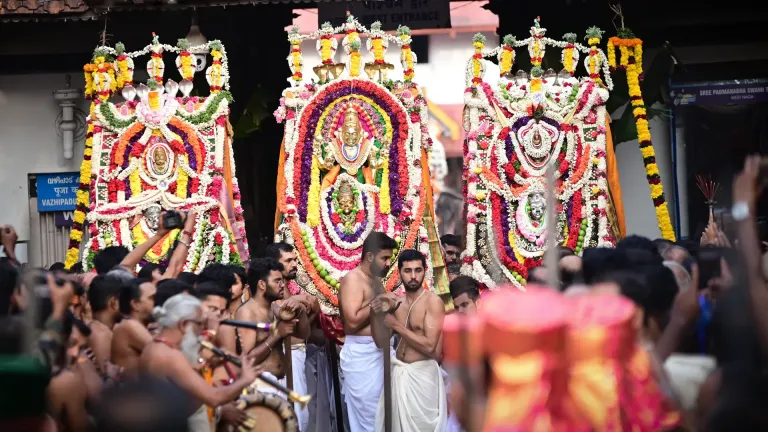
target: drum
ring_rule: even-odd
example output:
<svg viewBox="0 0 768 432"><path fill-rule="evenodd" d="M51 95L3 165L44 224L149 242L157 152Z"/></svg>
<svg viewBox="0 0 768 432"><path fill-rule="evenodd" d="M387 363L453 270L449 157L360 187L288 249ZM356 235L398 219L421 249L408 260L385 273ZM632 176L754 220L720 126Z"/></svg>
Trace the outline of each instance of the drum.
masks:
<svg viewBox="0 0 768 432"><path fill-rule="evenodd" d="M237 428L228 429L233 432L243 432L247 431L254 432L298 432L298 421L293 408L293 404L278 395L263 393L257 391L247 395L238 403L238 407L244 411L250 418L245 426L241 426Z"/></svg>

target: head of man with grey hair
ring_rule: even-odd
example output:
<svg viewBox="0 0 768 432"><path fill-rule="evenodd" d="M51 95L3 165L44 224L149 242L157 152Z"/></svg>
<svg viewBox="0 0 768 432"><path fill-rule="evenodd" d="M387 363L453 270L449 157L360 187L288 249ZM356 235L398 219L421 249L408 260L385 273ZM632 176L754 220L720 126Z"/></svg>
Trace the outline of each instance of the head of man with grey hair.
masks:
<svg viewBox="0 0 768 432"><path fill-rule="evenodd" d="M159 333L156 341L178 348L192 365L199 359L200 345L199 338L200 334L205 327L205 322L200 300L193 296L186 294L178 294L168 299L163 305L154 308L153 315L159 327Z"/></svg>

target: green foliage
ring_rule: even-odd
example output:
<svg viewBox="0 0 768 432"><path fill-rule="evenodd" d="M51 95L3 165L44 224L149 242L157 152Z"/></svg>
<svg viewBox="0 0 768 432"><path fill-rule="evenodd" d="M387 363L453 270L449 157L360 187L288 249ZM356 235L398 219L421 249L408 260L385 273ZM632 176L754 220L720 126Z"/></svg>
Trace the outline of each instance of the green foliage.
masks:
<svg viewBox="0 0 768 432"><path fill-rule="evenodd" d="M479 33L476 33L473 37L473 42L476 43L481 43L485 44L487 39L486 38L483 34Z"/></svg>
<svg viewBox="0 0 768 432"><path fill-rule="evenodd" d="M592 38L596 38L601 39L603 34L604 34L604 31L599 28L595 26L593 26L588 29L586 33L585 40L587 40Z"/></svg>
<svg viewBox="0 0 768 432"><path fill-rule="evenodd" d="M187 39L183 38L182 39L178 39L177 43L177 47L183 51L184 51L188 50L190 46L190 42Z"/></svg>
<svg viewBox="0 0 768 432"><path fill-rule="evenodd" d="M563 36L563 40L564 40L570 43L574 43L577 41L578 37L576 33L572 33L568 32L570 33L565 33Z"/></svg>
<svg viewBox="0 0 768 432"><path fill-rule="evenodd" d="M513 35L505 35L503 39L503 44L510 47L514 47L514 46L516 42L516 37Z"/></svg>
<svg viewBox="0 0 768 432"><path fill-rule="evenodd" d="M125 46L122 42L118 42L115 46L115 50L118 56L119 56L125 53Z"/></svg>

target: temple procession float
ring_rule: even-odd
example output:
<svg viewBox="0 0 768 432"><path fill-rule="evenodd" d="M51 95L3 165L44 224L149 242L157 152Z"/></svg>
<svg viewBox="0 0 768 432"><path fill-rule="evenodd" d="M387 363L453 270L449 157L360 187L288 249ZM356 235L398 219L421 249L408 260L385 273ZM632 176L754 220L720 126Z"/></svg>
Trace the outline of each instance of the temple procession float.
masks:
<svg viewBox="0 0 768 432"><path fill-rule="evenodd" d="M598 47L603 32L594 26L586 32L587 46L577 43L577 34L569 33L560 40L549 39L537 17L528 38L519 40L512 36L504 36L502 46L485 51L485 39L481 34L474 37L475 53L466 66L465 116L464 125L467 135L464 151L464 191L467 226L466 247L462 260L462 272L491 287L506 283L522 288L530 268L540 265L545 251L552 245L566 246L578 254L586 247L612 247L624 232L620 188L605 104L613 87L610 70L616 64L612 44L608 55ZM654 155L635 72L629 79L632 107L635 111L643 157ZM674 239L655 162L652 157L653 168L646 167L663 237ZM561 48L562 71L543 70L542 61L547 47ZM529 72L523 70L513 71L515 48L527 47L532 66ZM497 57L500 70L498 85L491 85L484 79L487 57ZM583 54L587 76L576 77L578 61ZM552 170L554 182L551 186L547 178L548 170ZM627 56L622 45L622 64L626 66ZM556 208L547 210L547 204L550 199ZM632 94L632 77L638 94ZM548 221L549 214L557 220Z"/></svg>
<svg viewBox="0 0 768 432"><path fill-rule="evenodd" d="M417 60L410 48L411 36L408 27L400 27L394 35L385 33L378 22L366 28L350 15L340 28L325 24L315 33L303 35L294 27L289 34L291 49L288 59L292 74L275 116L286 125L277 182L276 240L295 244L299 259L297 288L317 297L326 315L337 317L339 280L360 262L363 241L371 231L381 231L395 239L398 246L392 261L396 263L398 250L417 249L426 254L429 268L425 279L428 287L439 294L447 294L447 280L435 222L429 162L431 141L427 127L428 106L414 79L414 66ZM301 44L304 40L314 41L323 62L313 68L318 81L305 81ZM385 53L391 44L401 48L400 59L404 71L402 79L393 78L394 65L385 61ZM390 291L400 288L398 273L394 264L384 279L385 288ZM340 43L345 57L340 63L336 61L337 34L345 34ZM371 55L367 62L363 57L363 46Z"/></svg>
<svg viewBox="0 0 768 432"><path fill-rule="evenodd" d="M85 147L73 227L65 264L68 268L78 261L80 244L84 239L84 224L88 219L88 235L82 256L83 267L90 270L95 253L109 246L124 246L131 250L156 233L162 211L195 211L196 219L190 250L184 271L199 272L210 262L239 263L248 258L248 248L232 149L232 131L228 120L230 96L227 54L221 43L216 41L193 47L183 38L174 46L163 44L155 34L151 44L138 51L128 53L123 45L97 47L91 63L85 65L86 94L91 100ZM191 96L196 65L195 57L209 52L213 60L204 73L211 93L206 97ZM142 263L167 264L172 247L181 231L176 228L147 253ZM149 79L146 84L135 85L133 78L136 63L140 57L148 57L147 68ZM164 80L167 70L163 60L164 53L176 53L175 68L182 79L177 83L171 79ZM110 102L118 92L123 97L123 102Z"/></svg>

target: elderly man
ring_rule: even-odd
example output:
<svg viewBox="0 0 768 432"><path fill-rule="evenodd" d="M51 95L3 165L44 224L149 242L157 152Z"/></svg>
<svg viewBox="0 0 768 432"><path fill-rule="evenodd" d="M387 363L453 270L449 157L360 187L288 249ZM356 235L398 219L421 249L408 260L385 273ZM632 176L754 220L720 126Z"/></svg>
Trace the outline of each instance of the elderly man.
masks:
<svg viewBox="0 0 768 432"><path fill-rule="evenodd" d="M200 300L187 294L179 294L168 299L162 307L155 308L154 315L160 328L159 334L144 349L141 355L139 366L142 371L156 378L165 379L174 383L185 392L195 398L203 406L197 407L190 407L190 411L198 410L190 419L190 432L210 432L211 424L206 415L205 406L218 407L237 398L256 378L259 372L250 357L244 356L240 359L242 363L241 375L234 383L221 387L212 387L192 366L198 362L201 347L199 337L206 324Z"/></svg>

